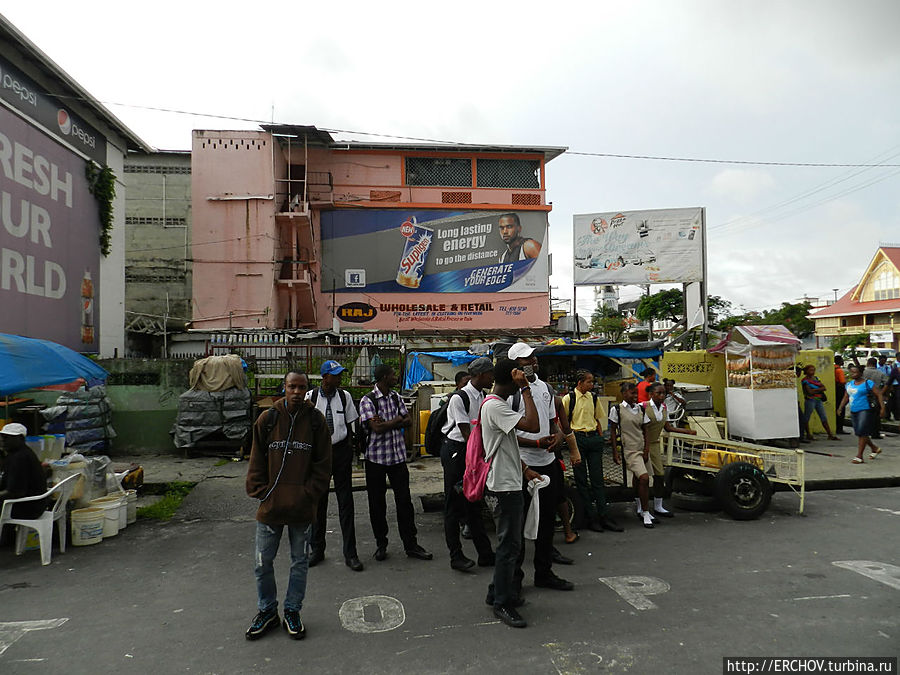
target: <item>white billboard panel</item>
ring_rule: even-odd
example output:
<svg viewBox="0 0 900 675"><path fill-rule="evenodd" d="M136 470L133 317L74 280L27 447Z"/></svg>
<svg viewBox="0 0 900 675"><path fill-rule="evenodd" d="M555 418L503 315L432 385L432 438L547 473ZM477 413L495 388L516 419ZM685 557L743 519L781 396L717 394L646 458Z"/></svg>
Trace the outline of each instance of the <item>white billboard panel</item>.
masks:
<svg viewBox="0 0 900 675"><path fill-rule="evenodd" d="M689 208L614 212L573 215L574 243L574 284L579 285L672 283L687 283L703 281L703 208Z"/></svg>

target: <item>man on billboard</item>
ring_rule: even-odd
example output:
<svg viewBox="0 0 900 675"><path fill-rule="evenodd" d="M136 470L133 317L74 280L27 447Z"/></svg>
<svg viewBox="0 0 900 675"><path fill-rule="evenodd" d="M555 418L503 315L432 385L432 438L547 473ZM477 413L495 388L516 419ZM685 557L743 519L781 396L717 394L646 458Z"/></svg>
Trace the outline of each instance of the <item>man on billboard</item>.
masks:
<svg viewBox="0 0 900 675"><path fill-rule="evenodd" d="M515 213L508 213L500 216L498 223L498 228L501 238L506 246L506 250L501 255L499 259L500 264L537 258L541 250L541 244L532 238L524 238L521 233L522 228L519 216Z"/></svg>

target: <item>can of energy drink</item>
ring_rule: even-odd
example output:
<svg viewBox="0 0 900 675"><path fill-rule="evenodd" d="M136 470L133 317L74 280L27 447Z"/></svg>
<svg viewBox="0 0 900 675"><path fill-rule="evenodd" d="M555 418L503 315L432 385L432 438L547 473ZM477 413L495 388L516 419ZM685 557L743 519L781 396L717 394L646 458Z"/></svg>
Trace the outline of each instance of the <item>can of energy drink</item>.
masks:
<svg viewBox="0 0 900 675"><path fill-rule="evenodd" d="M433 238L433 230L418 224L413 224L413 233L407 237L402 256L399 265L396 280L399 285L409 288L419 288L424 273L425 265Z"/></svg>

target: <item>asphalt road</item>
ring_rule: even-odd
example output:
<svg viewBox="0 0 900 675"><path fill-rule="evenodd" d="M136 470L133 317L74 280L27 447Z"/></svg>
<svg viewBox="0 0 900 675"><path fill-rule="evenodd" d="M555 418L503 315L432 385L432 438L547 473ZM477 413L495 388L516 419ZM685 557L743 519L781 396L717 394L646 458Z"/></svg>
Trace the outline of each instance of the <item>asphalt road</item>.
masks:
<svg viewBox="0 0 900 675"><path fill-rule="evenodd" d="M736 523L722 514L682 513L654 530L644 530L623 506L616 507L628 530L623 534L583 532L576 545L557 545L577 563L555 571L577 584L574 593L525 587L527 629L513 629L497 622L483 601L491 570L465 574L450 570L438 513L417 514L421 543L437 555L431 563L407 559L399 546L393 516L390 558L376 563L363 492L356 494L359 548L367 570L354 574L340 560L339 533L330 533L326 562L311 570L303 616L309 637L297 643L280 630L252 643L242 635L256 608L252 570L253 504L239 496L243 481L231 472L202 482L170 524L140 523L99 545L54 554L52 566L42 568L35 553L17 559L8 548L0 551L0 673L234 673L302 671L320 673L604 673L722 673L722 656L896 656L900 650L900 564L897 541L900 488L809 493L805 517L796 514L797 498L778 493L767 513L758 521ZM287 553L284 549L275 568L282 593L286 582Z"/></svg>

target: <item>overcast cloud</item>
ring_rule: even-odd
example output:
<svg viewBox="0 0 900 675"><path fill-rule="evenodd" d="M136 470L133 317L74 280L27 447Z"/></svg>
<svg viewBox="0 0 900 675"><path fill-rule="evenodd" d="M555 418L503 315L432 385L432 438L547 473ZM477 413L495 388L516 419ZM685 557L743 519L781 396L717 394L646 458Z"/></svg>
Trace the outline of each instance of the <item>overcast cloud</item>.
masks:
<svg viewBox="0 0 900 675"><path fill-rule="evenodd" d="M564 146L576 151L757 161L900 164L900 4L896 0L845 2L823 0L732 2L682 0L678 2L502 3L189 3L157 2L151 6L96 1L75 8L70 2L19 3L4 10L6 17L150 144L160 148L189 149L192 128L253 128L255 124L122 107L120 103L270 120L297 124L464 142ZM604 211L693 206L707 207L710 291L747 308L765 308L806 295L829 297L854 285L880 242L900 240L900 168L852 169L703 164L563 155L548 166L554 297L572 297L572 214ZM578 289L579 311L589 313L594 302L590 289ZM638 288L623 288L624 298L636 297Z"/></svg>

